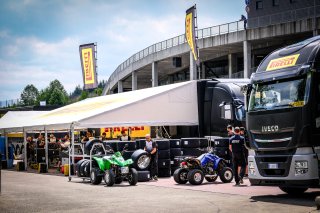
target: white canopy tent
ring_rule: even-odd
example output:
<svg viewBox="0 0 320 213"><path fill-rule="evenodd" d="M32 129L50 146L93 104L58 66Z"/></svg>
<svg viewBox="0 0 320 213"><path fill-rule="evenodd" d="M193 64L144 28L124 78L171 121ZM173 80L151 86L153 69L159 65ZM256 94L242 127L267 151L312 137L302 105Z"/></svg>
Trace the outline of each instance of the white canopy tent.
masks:
<svg viewBox="0 0 320 213"><path fill-rule="evenodd" d="M0 119L0 130L11 131L20 131L43 130L47 133L48 130L72 129L72 133L75 128L97 128L111 126L123 126L146 125L150 126L191 125L198 125L197 81L189 81L187 82L179 83L128 92L97 97L88 99L56 109L49 112L10 112Z"/></svg>

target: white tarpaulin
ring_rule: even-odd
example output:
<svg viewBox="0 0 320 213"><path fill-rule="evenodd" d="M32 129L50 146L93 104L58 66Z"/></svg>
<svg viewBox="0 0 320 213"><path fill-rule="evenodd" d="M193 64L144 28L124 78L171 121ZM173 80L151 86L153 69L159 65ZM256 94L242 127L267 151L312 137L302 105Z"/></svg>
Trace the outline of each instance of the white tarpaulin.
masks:
<svg viewBox="0 0 320 213"><path fill-rule="evenodd" d="M146 125L151 126L176 125L198 125L197 87L196 80L180 83L133 91L87 99L40 115L36 115L26 121L17 120L18 122L13 121L8 125L0 119L0 129L15 128L24 127L26 130L45 125L47 130L60 129L68 129L73 122L76 127L89 127L122 126Z"/></svg>

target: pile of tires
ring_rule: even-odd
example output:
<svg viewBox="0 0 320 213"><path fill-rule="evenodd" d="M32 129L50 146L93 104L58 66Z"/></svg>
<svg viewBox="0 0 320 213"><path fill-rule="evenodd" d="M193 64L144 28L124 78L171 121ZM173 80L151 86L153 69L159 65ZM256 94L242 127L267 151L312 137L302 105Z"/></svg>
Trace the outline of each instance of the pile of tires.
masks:
<svg viewBox="0 0 320 213"><path fill-rule="evenodd" d="M180 139L170 139L170 151L171 169L171 176L180 166L180 159L182 159L178 156L182 156L181 141Z"/></svg>
<svg viewBox="0 0 320 213"><path fill-rule="evenodd" d="M156 140L155 142L157 143L158 149L158 173L159 177L170 177L171 175L171 169L170 150L170 141L168 140Z"/></svg>
<svg viewBox="0 0 320 213"><path fill-rule="evenodd" d="M182 155L185 156L190 156L197 157L206 152L206 148L208 147L208 139L204 138L181 138Z"/></svg>
<svg viewBox="0 0 320 213"><path fill-rule="evenodd" d="M88 159L83 159L79 160L76 164L76 166L75 171L77 176L80 177L90 177L90 160ZM92 161L92 168L97 168L98 166L96 162L94 161Z"/></svg>
<svg viewBox="0 0 320 213"><path fill-rule="evenodd" d="M229 138L219 138L214 140L214 153L221 158L225 159L229 167L232 166L232 154L229 148Z"/></svg>
<svg viewBox="0 0 320 213"><path fill-rule="evenodd" d="M117 148L117 150L121 152L123 151L123 157L125 160L130 159L132 155L136 149L136 143L131 141L118 141L120 142L116 142ZM123 149L126 147L126 150Z"/></svg>
<svg viewBox="0 0 320 213"><path fill-rule="evenodd" d="M149 170L150 162L150 157L149 157L147 152L142 149L138 149L132 153L131 158L133 160L133 164L132 166L137 170L138 176L138 182L142 182L149 181L150 179L150 174Z"/></svg>

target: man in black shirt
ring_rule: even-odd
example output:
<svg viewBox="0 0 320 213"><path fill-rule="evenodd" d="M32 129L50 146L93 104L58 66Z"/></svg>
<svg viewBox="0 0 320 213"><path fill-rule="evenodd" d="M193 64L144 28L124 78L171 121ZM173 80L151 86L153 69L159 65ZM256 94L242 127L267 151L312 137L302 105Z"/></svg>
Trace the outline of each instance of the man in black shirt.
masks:
<svg viewBox="0 0 320 213"><path fill-rule="evenodd" d="M232 158L234 169L234 174L236 185L237 186L243 183L243 179L245 172L246 163L244 153L244 137L240 136L240 129L239 127L235 127L234 132L234 136L232 136L229 140L229 148L231 149L232 153ZM238 167L241 166L240 175L238 173Z"/></svg>

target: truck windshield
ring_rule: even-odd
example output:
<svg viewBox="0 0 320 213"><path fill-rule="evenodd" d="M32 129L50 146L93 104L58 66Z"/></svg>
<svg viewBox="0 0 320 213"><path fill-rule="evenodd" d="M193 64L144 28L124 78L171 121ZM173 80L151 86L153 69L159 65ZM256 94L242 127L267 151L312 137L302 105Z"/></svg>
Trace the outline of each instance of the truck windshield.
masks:
<svg viewBox="0 0 320 213"><path fill-rule="evenodd" d="M271 110L281 108L302 107L307 103L309 91L310 77L308 74L308 77L303 78L289 81L281 82L275 82L267 84L257 84L253 85L253 88L251 92L249 103L249 111L267 110Z"/></svg>

